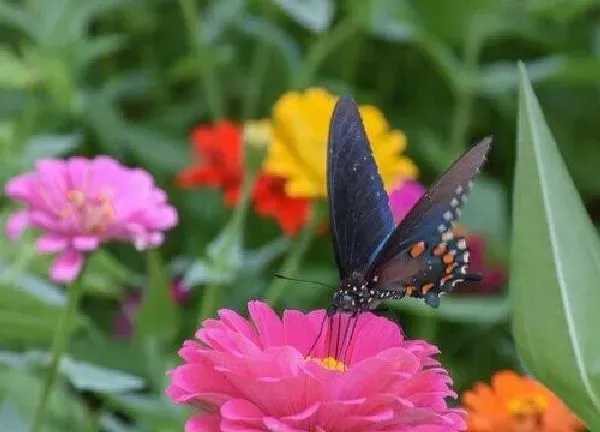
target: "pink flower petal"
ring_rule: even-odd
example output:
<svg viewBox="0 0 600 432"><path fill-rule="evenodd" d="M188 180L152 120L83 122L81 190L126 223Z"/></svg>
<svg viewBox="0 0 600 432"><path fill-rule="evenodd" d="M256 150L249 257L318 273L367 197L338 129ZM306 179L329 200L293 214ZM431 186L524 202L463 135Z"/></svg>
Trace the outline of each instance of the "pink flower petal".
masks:
<svg viewBox="0 0 600 432"><path fill-rule="evenodd" d="M248 306L250 315L256 327L260 340L265 348L273 345L277 346L283 344L284 340L283 331L283 324L279 318L269 306L264 303L256 301L251 301Z"/></svg>
<svg viewBox="0 0 600 432"><path fill-rule="evenodd" d="M45 234L38 238L35 243L36 249L42 253L54 253L63 251L67 247L68 243L67 239L65 237L53 234Z"/></svg>
<svg viewBox="0 0 600 432"><path fill-rule="evenodd" d="M221 419L219 414L200 414L193 416L186 422L184 432L217 432L221 431L220 425Z"/></svg>
<svg viewBox="0 0 600 432"><path fill-rule="evenodd" d="M92 251L98 248L100 244L100 238L91 236L76 236L72 241L72 245L76 250L83 251Z"/></svg>
<svg viewBox="0 0 600 432"><path fill-rule="evenodd" d="M34 180L32 174L25 174L13 178L8 181L5 187L5 192L8 197L14 200L20 200L27 201L33 192L33 187Z"/></svg>
<svg viewBox="0 0 600 432"><path fill-rule="evenodd" d="M8 237L11 241L15 241L19 239L22 235L25 230L30 224L29 211L25 210L21 210L15 212L8 217L6 224L6 232Z"/></svg>
<svg viewBox="0 0 600 432"><path fill-rule="evenodd" d="M54 261L50 270L50 275L53 281L61 283L70 283L76 278L81 270L84 261L84 257L82 253L78 251L70 249L58 256Z"/></svg>

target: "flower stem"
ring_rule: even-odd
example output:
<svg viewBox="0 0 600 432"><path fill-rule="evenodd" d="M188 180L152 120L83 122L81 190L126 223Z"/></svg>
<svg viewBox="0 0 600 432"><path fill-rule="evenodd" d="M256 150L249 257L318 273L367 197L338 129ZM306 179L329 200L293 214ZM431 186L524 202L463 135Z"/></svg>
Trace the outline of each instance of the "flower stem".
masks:
<svg viewBox="0 0 600 432"><path fill-rule="evenodd" d="M314 76L318 69L328 56L339 46L360 30L351 17L340 22L330 31L325 33L314 43L294 79L294 87L297 89L302 89L309 85L313 80Z"/></svg>
<svg viewBox="0 0 600 432"><path fill-rule="evenodd" d="M268 43L264 38L259 38L256 44L246 92L242 108L242 118L246 120L251 119L255 116L257 109L258 101L264 77L266 77L271 55L271 48ZM263 12L263 17L268 18L271 14L271 9L268 1L262 2Z"/></svg>
<svg viewBox="0 0 600 432"><path fill-rule="evenodd" d="M214 263L218 271L222 270L227 271L228 264L227 261L230 250L234 245L243 230L245 219L250 203L255 180L255 174L247 169L242 188L242 192L240 201L233 213L226 229L224 242L220 247L220 252ZM201 300L199 316L200 320L206 319L214 314L219 298L219 293L223 284L218 283L214 283L206 286Z"/></svg>
<svg viewBox="0 0 600 432"><path fill-rule="evenodd" d="M315 237L316 227L318 220L317 213L313 208L309 221L304 227L296 241L292 247L280 269L279 273L283 275L292 275L297 272L301 262ZM290 281L283 279L275 279L267 289L264 296L264 300L272 306L275 306L285 291Z"/></svg>
<svg viewBox="0 0 600 432"><path fill-rule="evenodd" d="M473 106L475 95L475 90L472 84L473 77L479 76L479 56L482 45L482 35L477 25L473 25L470 30L463 52L463 65L467 73L468 78L458 82L462 83L456 90L456 99L451 128L451 148L454 153L451 157L456 157L465 151L466 145L467 135L471 121L473 110Z"/></svg>
<svg viewBox="0 0 600 432"><path fill-rule="evenodd" d="M67 289L68 295L66 307L55 330L52 345L52 355L50 363L46 373L41 395L40 396L30 431L33 432L38 432L42 427L46 408L58 370L59 363L62 355L67 348L74 320L76 316L82 293L81 274L79 279L72 283Z"/></svg>
<svg viewBox="0 0 600 432"><path fill-rule="evenodd" d="M204 41L200 40L198 33L198 12L196 6L195 0L179 0L179 4L181 9L188 34L189 42L191 46L193 55L198 61L201 83L205 94L209 112L214 122L223 117L223 111L221 90L216 76L214 60L207 55L208 50Z"/></svg>

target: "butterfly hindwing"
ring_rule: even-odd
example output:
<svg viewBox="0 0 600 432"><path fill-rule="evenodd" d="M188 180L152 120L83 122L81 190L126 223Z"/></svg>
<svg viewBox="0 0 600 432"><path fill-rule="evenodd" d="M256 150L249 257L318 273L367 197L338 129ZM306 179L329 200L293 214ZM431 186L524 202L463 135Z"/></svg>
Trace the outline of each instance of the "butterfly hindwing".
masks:
<svg viewBox="0 0 600 432"><path fill-rule="evenodd" d="M453 221L459 216L461 206L465 202L472 180L484 162L491 145L491 138L486 138L471 148L444 173L429 190L415 205L389 236L369 272L370 277L376 277L384 290L392 296L395 291L418 297L425 297L426 301L433 306L437 305L439 292L448 291L458 282L469 277L467 271L469 257L465 239L455 238L452 232Z"/></svg>
<svg viewBox="0 0 600 432"><path fill-rule="evenodd" d="M342 96L336 103L330 126L328 145L328 160L327 169L329 209L335 256L342 281L354 272L363 272L370 267L385 241L394 226L387 195L384 189L356 103L350 96Z"/></svg>

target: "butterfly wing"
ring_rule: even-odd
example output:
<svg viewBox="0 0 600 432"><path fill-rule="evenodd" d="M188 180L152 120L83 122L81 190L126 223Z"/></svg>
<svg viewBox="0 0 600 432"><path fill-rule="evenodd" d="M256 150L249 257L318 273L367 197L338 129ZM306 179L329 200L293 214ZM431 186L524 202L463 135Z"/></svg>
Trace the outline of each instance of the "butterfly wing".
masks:
<svg viewBox="0 0 600 432"><path fill-rule="evenodd" d="M341 281L354 272L362 273L371 267L374 260L394 226L387 195L384 189L359 112L357 104L350 96L344 96L338 99L332 117L329 130L327 174L330 223L333 237L334 251Z"/></svg>
<svg viewBox="0 0 600 432"><path fill-rule="evenodd" d="M373 264L369 276L377 279L386 297L397 297L399 293L425 298L428 303L435 307L439 301L438 293L449 290L458 282L473 277L467 273L469 254L464 238L455 238L452 232L453 221L459 216L461 206L465 202L473 178L484 163L491 146L491 138L488 137L475 145L450 167L421 198L390 235Z"/></svg>

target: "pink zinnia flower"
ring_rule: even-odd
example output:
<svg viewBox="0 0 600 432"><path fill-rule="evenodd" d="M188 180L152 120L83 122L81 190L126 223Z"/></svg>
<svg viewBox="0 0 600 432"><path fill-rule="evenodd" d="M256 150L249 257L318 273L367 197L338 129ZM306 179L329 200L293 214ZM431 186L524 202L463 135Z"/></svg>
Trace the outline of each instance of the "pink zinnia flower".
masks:
<svg viewBox="0 0 600 432"><path fill-rule="evenodd" d="M43 253L60 253L52 265L50 272L52 279L58 282L69 282L75 279L82 267L85 252L93 251L103 242L114 240L133 242L139 250L156 246L163 242L163 233L177 224L177 212L166 201L166 193L156 187L150 174L144 170L128 168L107 156L100 156L91 160L76 156L66 161L51 159L38 161L34 171L12 178L5 187L6 194L9 198L25 203L27 207L11 215L6 226L8 237L15 241L29 225L45 231L36 241L36 248Z"/></svg>
<svg viewBox="0 0 600 432"><path fill-rule="evenodd" d="M425 187L416 181L410 180L406 180L389 193L389 199L391 210L396 224L403 219L426 191Z"/></svg>
<svg viewBox="0 0 600 432"><path fill-rule="evenodd" d="M170 371L171 383L166 392L175 402L197 407L203 411L187 420L186 432L219 431L277 431L364 432L368 431L443 432L465 430L463 412L448 408L445 397L457 397L450 387L451 379L433 356L438 352L435 346L419 340L406 340L395 323L369 313L361 314L347 352L345 364L330 354L327 343L337 336L329 333L327 322L316 347L309 357L305 356L317 338L326 312L322 310L306 314L293 310L285 311L282 320L264 302L249 302L250 322L231 310L220 310L218 319L206 320L196 334L197 341L186 340L180 352L186 363ZM341 314L342 325L338 327L339 314L334 317L333 330L347 327L349 315Z"/></svg>

